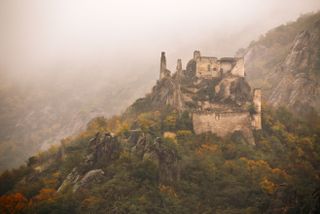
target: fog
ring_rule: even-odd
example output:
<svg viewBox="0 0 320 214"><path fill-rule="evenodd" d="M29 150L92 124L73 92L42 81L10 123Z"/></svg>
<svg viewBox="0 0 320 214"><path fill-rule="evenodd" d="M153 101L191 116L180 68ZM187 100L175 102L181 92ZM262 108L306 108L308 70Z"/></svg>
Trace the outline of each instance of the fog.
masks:
<svg viewBox="0 0 320 214"><path fill-rule="evenodd" d="M85 128L87 122L92 118L99 115L110 116L121 112L137 98L148 92L159 76L160 51L166 51L168 67L174 71L177 58L182 58L183 67L192 56L194 50L199 50L205 55L220 56L233 56L238 49L245 47L252 41L271 28L294 20L302 14L320 10L319 0L199 0L195 1L185 0L89 0L0 0L0 171L9 167L17 166L40 149L45 149L52 144L59 143L60 139Z"/></svg>
<svg viewBox="0 0 320 214"><path fill-rule="evenodd" d="M184 62L191 57L193 50L198 49L208 55L224 56L233 55L236 50L247 45L251 41L269 29L280 24L295 20L300 14L318 10L320 6L320 0L226 0L222 1L210 0L175 0L139 0L135 1L127 0L90 0L0 0L0 60L3 72L33 73L40 72L57 72L51 67L64 64L79 67L95 65L102 68L104 74L121 75L128 72L136 72L142 69L156 69L158 66L160 51L165 50L168 56L168 61L171 67L176 62L176 58L182 58Z"/></svg>

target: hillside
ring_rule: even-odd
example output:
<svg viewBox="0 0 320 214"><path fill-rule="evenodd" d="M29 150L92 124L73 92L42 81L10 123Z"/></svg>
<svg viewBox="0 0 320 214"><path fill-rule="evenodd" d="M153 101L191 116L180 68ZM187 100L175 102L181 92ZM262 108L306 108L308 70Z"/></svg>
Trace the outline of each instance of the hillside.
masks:
<svg viewBox="0 0 320 214"><path fill-rule="evenodd" d="M245 57L246 70L249 81L253 86L262 88L264 93L265 99L274 106L285 106L297 113L304 115L314 111L319 113L320 99L319 101L320 89L319 84L320 78L320 12L312 14L307 14L300 17L297 21L285 24L273 29L268 32L258 40L251 43L246 49L242 49L238 51L238 55Z"/></svg>
<svg viewBox="0 0 320 214"><path fill-rule="evenodd" d="M224 139L211 134L194 135L190 119L186 114L178 114L175 110L151 111L142 113L136 118L115 117L108 119L98 118L90 122L86 131L63 141L62 147L55 148L29 159L28 165L14 171L5 173L1 176L1 194L7 193L0 198L0 206L2 210L18 210L29 213L202 213L284 213L282 212L315 213L318 195L312 195L319 183L320 149L318 142L320 133L319 118L306 122L300 121L284 109L275 110L263 105L263 130L255 133L256 146L248 146L240 131ZM171 135L162 136L169 131ZM110 135L109 131L115 133Z"/></svg>
<svg viewBox="0 0 320 214"><path fill-rule="evenodd" d="M0 178L0 209L5 213L169 213L317 213L320 207L319 199L320 133L320 119L317 115L302 120L283 108L275 108L262 104L262 129L252 129L254 144L249 144L245 129L230 130L227 135L221 137L209 132L196 134L192 114L194 110L204 106L199 101L208 102L212 109L203 109L218 111L217 106L226 110L242 109L256 114L255 110L244 105L251 102L251 90L243 76L238 76L230 71L213 78L206 79L202 76L196 77L192 59L184 71L179 69L172 75L166 70L162 69L165 73L146 97L139 99L120 116L114 116L108 119L101 117L95 118L88 124L87 129L79 134L63 139L60 146L51 147L48 151L29 158L27 165L15 170L4 172ZM183 73L184 78L178 79L182 84L176 84L179 71ZM190 90L197 86L202 90Z"/></svg>
<svg viewBox="0 0 320 214"><path fill-rule="evenodd" d="M225 57L221 58L202 56L198 50L183 70L181 60L177 61L176 72L167 69L165 53L161 54L160 77L149 94L134 101L134 97L142 91L144 78L137 76L126 81L109 79L112 84L105 88L104 79L89 78L80 82L74 80L72 85L56 82L60 90L42 91L49 82L40 82L31 88L18 88L3 79L0 90L3 100L0 115L4 123L0 133L5 142L1 144L2 158L6 166L26 162L18 168L6 171L0 175L0 213L205 213L229 214L248 213L303 213L318 214L320 209L320 153L319 76L320 13L303 15L296 21L276 28L238 52L238 57ZM47 142L48 149L30 157L31 153ZM121 115L108 117L132 102ZM128 93L120 89L119 85L125 85ZM265 102L261 102L261 91L255 87L262 88L262 95ZM20 160L13 162L18 154ZM90 117L96 117L87 123Z"/></svg>

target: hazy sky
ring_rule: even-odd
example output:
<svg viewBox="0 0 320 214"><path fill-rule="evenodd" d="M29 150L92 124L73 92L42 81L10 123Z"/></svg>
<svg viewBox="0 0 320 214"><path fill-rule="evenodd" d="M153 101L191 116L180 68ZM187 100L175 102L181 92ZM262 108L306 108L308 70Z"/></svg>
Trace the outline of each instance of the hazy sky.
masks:
<svg viewBox="0 0 320 214"><path fill-rule="evenodd" d="M167 51L169 65L173 67L178 57L182 58L185 66L185 60L191 58L193 50L198 49L205 55L213 55L220 56L233 55L237 49L247 46L250 41L257 38L260 34L280 24L295 20L300 14L320 10L320 0L179 0L0 0L0 66L1 70L22 72L39 71L44 72L49 67L62 63L80 66L89 66L93 65L110 68L104 72L121 73L143 66L148 69L157 68L161 50Z"/></svg>

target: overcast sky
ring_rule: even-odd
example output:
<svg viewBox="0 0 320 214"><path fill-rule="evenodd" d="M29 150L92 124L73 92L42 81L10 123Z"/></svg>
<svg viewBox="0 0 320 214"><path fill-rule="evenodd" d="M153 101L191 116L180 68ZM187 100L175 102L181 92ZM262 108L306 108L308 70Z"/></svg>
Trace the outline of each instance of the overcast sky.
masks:
<svg viewBox="0 0 320 214"><path fill-rule="evenodd" d="M110 67L104 72L115 73L120 73L144 66L149 69L158 66L161 51L167 51L169 65L173 68L177 58L182 58L184 65L186 60L191 58L193 50L198 49L205 55L226 56L232 56L238 48L247 46L249 42L268 30L280 24L295 20L299 15L308 12L320 10L320 0L193 0L52 0L0 0L0 64L2 71L30 72L39 70L43 72L49 69L43 69L62 63L73 65L89 66L93 64L102 67Z"/></svg>

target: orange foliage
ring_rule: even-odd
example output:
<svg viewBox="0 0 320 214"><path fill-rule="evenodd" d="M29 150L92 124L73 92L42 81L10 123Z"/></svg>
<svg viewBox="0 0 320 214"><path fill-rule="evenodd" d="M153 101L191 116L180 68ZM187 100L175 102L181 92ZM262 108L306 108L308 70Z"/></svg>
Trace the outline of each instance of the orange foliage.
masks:
<svg viewBox="0 0 320 214"><path fill-rule="evenodd" d="M54 199L56 195L56 191L57 190L48 188L44 188L40 190L39 194L35 196L32 198L32 202L46 201L50 200L49 201Z"/></svg>
<svg viewBox="0 0 320 214"><path fill-rule="evenodd" d="M57 184L58 180L55 178L45 178L42 180L45 185L48 186L54 186Z"/></svg>
<svg viewBox="0 0 320 214"><path fill-rule="evenodd" d="M13 194L1 196L0 199L0 207L1 213L8 213L12 214L22 212L27 208L28 204L28 200L20 193L13 193Z"/></svg>

